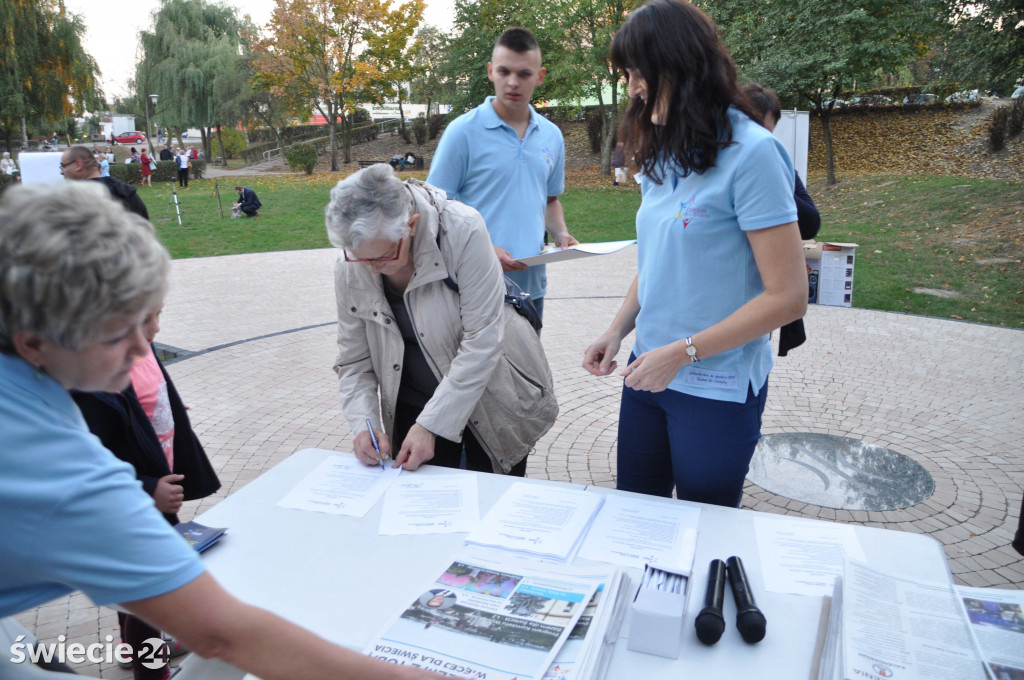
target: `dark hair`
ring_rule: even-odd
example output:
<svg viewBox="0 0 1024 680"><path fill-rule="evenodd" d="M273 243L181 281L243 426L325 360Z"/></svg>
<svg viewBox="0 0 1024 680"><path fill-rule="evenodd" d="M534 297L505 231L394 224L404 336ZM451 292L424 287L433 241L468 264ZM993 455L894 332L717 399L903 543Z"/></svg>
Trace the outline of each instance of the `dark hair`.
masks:
<svg viewBox="0 0 1024 680"><path fill-rule="evenodd" d="M779 101L774 90L753 82L742 85L741 90L756 111L761 113L761 120L763 126L764 120L770 114L777 122L781 117L781 109Z"/></svg>
<svg viewBox="0 0 1024 680"><path fill-rule="evenodd" d="M499 36L495 43L494 47L502 46L518 53L522 53L534 50L539 50L539 44L532 32L525 28L519 27L514 27L506 30Z"/></svg>
<svg viewBox="0 0 1024 680"><path fill-rule="evenodd" d="M638 169L660 185L664 178L663 161L672 161L684 177L692 172L701 173L715 166L719 150L732 143L732 127L728 115L729 106L734 106L756 121L757 117L739 90L734 64L718 37L715 25L707 15L684 0L652 0L633 12L615 34L611 47L611 57L616 67L623 70L634 69L647 83L647 102L635 99L629 103L619 133L633 153ZM651 123L651 115L662 96L667 97L668 110L663 126Z"/></svg>

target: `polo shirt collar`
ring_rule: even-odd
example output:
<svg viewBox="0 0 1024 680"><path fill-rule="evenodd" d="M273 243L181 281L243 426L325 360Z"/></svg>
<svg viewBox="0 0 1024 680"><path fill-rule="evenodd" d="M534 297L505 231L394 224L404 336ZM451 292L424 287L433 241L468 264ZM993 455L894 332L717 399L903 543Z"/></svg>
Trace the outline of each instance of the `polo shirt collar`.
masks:
<svg viewBox="0 0 1024 680"><path fill-rule="evenodd" d="M496 128L504 126L509 127L498 115L494 109L493 102L496 98L496 95L491 95L486 98L484 103L481 107L484 118L483 123L485 128ZM532 105L528 105L530 113L530 120L527 129L528 131L538 125L537 120L537 115Z"/></svg>
<svg viewBox="0 0 1024 680"><path fill-rule="evenodd" d="M0 382L9 382L14 389L20 390L39 400L58 413L74 425L86 429L79 410L67 390L51 377L38 371L21 357L0 352Z"/></svg>

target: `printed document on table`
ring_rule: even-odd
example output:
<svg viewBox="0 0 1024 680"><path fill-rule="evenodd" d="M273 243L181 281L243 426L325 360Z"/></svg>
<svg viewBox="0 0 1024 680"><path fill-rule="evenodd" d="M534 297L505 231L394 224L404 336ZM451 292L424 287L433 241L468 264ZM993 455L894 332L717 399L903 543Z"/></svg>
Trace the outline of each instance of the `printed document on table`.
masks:
<svg viewBox="0 0 1024 680"><path fill-rule="evenodd" d="M383 471L379 465L369 466L362 464L353 454L327 457L283 498L276 504L281 507L359 517L364 516L400 474L402 468L392 468L388 464Z"/></svg>
<svg viewBox="0 0 1024 680"><path fill-rule="evenodd" d="M531 266L569 260L573 260L598 255L604 255L613 253L635 244L636 239L619 241L580 244L563 249L556 246L548 246L544 251L537 255L518 259L518 261Z"/></svg>
<svg viewBox="0 0 1024 680"><path fill-rule="evenodd" d="M989 666L994 678L1024 678L1024 591L1002 589L956 586L954 590L958 597L969 624L969 628L981 656Z"/></svg>
<svg viewBox="0 0 1024 680"><path fill-rule="evenodd" d="M479 523L479 507L476 476L467 474L451 475L431 475L419 474L404 476L394 482L385 494L379 532L384 535L470 532Z"/></svg>
<svg viewBox="0 0 1024 680"><path fill-rule="evenodd" d="M926 583L913 581L893 574L887 574L858 563L849 563L843 580L841 677L852 680L858 678L902 678L909 680L986 680L984 665L975 647L953 589L948 583ZM1021 675L1006 674L995 678L1017 678Z"/></svg>
<svg viewBox="0 0 1024 680"><path fill-rule="evenodd" d="M853 527L849 525L821 523L800 519L765 517L754 517L754 523L765 586L771 592L824 596L832 594L835 577L843 573L844 559L865 561L864 554Z"/></svg>
<svg viewBox="0 0 1024 680"><path fill-rule="evenodd" d="M596 589L598 582L585 576L575 578L570 571L551 570L544 565L513 561L489 562L467 557L453 560L441 575L424 575L424 587L410 593L407 606L363 650L369 656L392 663L430 669L445 675L465 676L477 673L489 680L528 680L541 678L567 640ZM414 572L407 572L402 579L407 581Z"/></svg>
<svg viewBox="0 0 1024 680"><path fill-rule="evenodd" d="M575 489L564 489L552 485L515 482L502 496L467 539L467 543L515 551L536 557L567 561L574 555L595 514L604 500L604 496Z"/></svg>
<svg viewBox="0 0 1024 680"><path fill-rule="evenodd" d="M678 503L660 503L616 496L609 496L598 513L579 551L580 557L642 569L646 563L689 574L694 559L701 508Z"/></svg>

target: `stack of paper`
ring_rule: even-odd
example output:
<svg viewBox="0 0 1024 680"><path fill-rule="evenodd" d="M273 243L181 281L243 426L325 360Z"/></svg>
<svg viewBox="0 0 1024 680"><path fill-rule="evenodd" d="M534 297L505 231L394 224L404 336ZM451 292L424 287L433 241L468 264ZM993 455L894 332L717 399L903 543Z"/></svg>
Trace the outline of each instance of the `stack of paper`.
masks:
<svg viewBox="0 0 1024 680"><path fill-rule="evenodd" d="M611 579L607 570L603 576L577 576L568 571L556 571L513 561L498 563L468 557L452 561L446 570L410 597L410 604L363 650L369 656L390 662L427 668L449 675L465 676L476 673L490 680L539 679L552 664L576 625L599 585Z"/></svg>
<svg viewBox="0 0 1024 680"><path fill-rule="evenodd" d="M860 678L904 678L908 680L961 680L1012 679L1024 677L1024 647L1020 642L1024 629L1024 591L960 587L947 583L926 583L879 571L855 562L847 562L842 576L836 577L827 634L818 676L819 680L854 680Z"/></svg>
<svg viewBox="0 0 1024 680"><path fill-rule="evenodd" d="M281 507L357 517L362 517L374 506L391 484L400 474L402 469L387 467L383 470L375 465L369 466L363 464L353 455L334 455L326 458L284 497L276 504Z"/></svg>
<svg viewBox="0 0 1024 680"><path fill-rule="evenodd" d="M615 644L623 615L628 603L629 577L619 568L601 567L591 572L575 569L577 576L598 582L596 592L571 633L569 638L558 652L554 661L543 676L543 680L600 680L605 676L612 649Z"/></svg>
<svg viewBox="0 0 1024 680"><path fill-rule="evenodd" d="M577 490L569 490L550 485L517 482L506 491L466 540L467 544L510 551L520 556L545 559L564 563L572 560L604 500L604 495Z"/></svg>

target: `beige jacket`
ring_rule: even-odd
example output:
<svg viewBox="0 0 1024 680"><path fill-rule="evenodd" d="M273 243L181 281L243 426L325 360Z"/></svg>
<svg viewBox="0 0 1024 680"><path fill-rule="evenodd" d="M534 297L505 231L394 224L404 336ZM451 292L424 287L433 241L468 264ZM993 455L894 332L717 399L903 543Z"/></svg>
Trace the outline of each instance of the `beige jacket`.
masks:
<svg viewBox="0 0 1024 680"><path fill-rule="evenodd" d="M467 424L490 457L495 472L507 472L527 455L539 438L551 427L558 412L549 366L537 335L527 321L504 302L504 278L481 216L476 210L446 198L444 192L414 179L405 182L415 201L420 217L412 244L415 272L403 296L422 350L440 384L416 421L436 435L458 442ZM338 376L343 409L353 433L365 429L366 418L392 436L405 344L384 293L381 279L362 263L347 263L339 256L335 269L339 352L334 368ZM449 276L459 285L459 293L452 290L443 280Z"/></svg>

